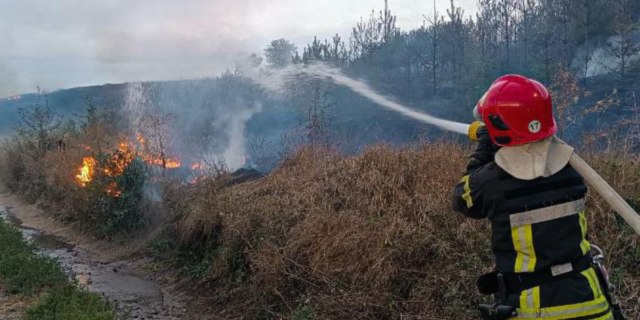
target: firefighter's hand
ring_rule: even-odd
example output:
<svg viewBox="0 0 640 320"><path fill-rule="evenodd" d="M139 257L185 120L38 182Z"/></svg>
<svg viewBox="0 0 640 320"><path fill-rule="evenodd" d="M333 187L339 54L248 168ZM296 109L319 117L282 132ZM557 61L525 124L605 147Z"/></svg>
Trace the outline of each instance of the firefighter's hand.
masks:
<svg viewBox="0 0 640 320"><path fill-rule="evenodd" d="M479 122L481 121L477 121L475 122L474 122L470 125L468 135L471 140L475 142L485 143L490 143L491 141L488 131L488 130L484 124L485 123Z"/></svg>

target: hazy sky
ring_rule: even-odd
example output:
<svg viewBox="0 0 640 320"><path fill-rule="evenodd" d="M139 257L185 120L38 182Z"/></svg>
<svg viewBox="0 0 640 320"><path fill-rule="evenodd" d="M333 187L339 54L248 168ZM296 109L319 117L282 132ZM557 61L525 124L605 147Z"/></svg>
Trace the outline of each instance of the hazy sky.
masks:
<svg viewBox="0 0 640 320"><path fill-rule="evenodd" d="M216 75L228 67L233 68L235 61L251 53L262 53L263 48L273 39L286 38L302 47L312 40L315 34L322 39L332 37L336 32L347 40L351 29L362 16L368 16L372 9L381 10L385 3L381 0L0 0L0 98L16 93L31 92L38 86L48 90L96 84L113 83L141 80L161 80L195 78ZM398 18L398 26L408 29L422 24L422 14L433 15L433 0L389 0L391 9ZM464 8L467 16L476 11L476 0L456 0L456 4ZM442 15L450 4L450 0L435 0Z"/></svg>

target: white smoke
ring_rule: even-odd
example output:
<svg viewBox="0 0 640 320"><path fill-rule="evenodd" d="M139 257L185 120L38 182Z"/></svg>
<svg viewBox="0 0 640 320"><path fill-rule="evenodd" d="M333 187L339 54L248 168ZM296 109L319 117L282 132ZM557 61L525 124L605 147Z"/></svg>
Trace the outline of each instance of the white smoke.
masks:
<svg viewBox="0 0 640 320"><path fill-rule="evenodd" d="M185 133L187 128L177 126L181 125L187 126L202 114L188 108L194 106L194 101L186 102L180 101L180 97L188 87L177 88L170 86L165 86L160 83L151 83L145 84L138 82L127 84L125 99L122 110L128 121L130 130L134 139L137 134L145 135L155 123L148 123L151 118L163 113L170 112L181 120L168 123L169 127L163 127L162 131L170 131L171 138L165 140L171 140L172 144L169 148L174 147L186 151L185 146L189 145L188 137ZM209 105L207 112L216 114L215 120L208 124L211 132L215 132L221 135L209 143L206 149L200 150L189 150L189 157L205 157L218 163L222 163L230 170L235 170L244 166L247 153L246 130L247 122L255 115L262 111L262 105L257 103L252 107L245 107L240 99L235 104L222 106L214 105ZM187 94L198 101L207 98L201 93L187 92ZM152 144L154 139L146 142ZM186 166L190 163L182 163ZM181 157L186 155L180 153ZM179 150L169 150L175 152Z"/></svg>
<svg viewBox="0 0 640 320"><path fill-rule="evenodd" d="M632 41L637 45L640 43L640 31L633 31L624 38L621 36L612 36L603 41L596 49L588 48L585 44L577 50L577 58L573 63L573 67L580 67L581 61L585 55L590 55L591 60L587 68L587 77L591 77L595 76L608 74L620 71L619 62L616 57L611 54L608 44L616 45L621 41L628 39ZM628 66L639 59L640 59L640 54L630 57L629 56Z"/></svg>
<svg viewBox="0 0 640 320"><path fill-rule="evenodd" d="M234 170L238 169L244 166L246 157L248 153L246 147L246 126L248 121L255 115L262 111L262 104L256 104L256 106L254 107L230 114L226 122L228 123L227 130L228 142L226 147L222 153L221 158L229 169Z"/></svg>
<svg viewBox="0 0 640 320"><path fill-rule="evenodd" d="M148 97L141 82L127 83L127 91L124 103L123 110L129 121L130 128L133 133L140 133L139 131L143 124L143 116L148 113L150 108Z"/></svg>
<svg viewBox="0 0 640 320"><path fill-rule="evenodd" d="M412 109L394 101L390 98L384 96L373 89L363 80L351 78L343 73L340 69L329 66L323 63L314 63L309 65L297 64L292 64L286 67L277 69L267 67L242 69L243 74L249 77L264 88L274 93L286 94L289 89L289 84L299 80L300 76L306 76L318 79L329 80L336 84L348 87L356 93L385 108L416 120L436 126L444 130L463 134L467 134L469 125L438 118ZM243 64L239 66L247 66L247 64Z"/></svg>

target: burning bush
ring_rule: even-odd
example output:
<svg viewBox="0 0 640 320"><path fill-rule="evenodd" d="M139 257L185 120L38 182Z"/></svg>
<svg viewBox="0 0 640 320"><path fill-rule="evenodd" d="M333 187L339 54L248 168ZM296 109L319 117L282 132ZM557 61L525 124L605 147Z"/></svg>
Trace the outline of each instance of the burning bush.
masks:
<svg viewBox="0 0 640 320"><path fill-rule="evenodd" d="M100 236L106 236L135 229L142 224L142 210L145 204L143 190L147 177L147 163L151 156L144 156L138 152L139 147L126 141L112 124L118 122L104 114L99 113L90 107L87 113L87 122L79 127L72 122L64 126L46 125L47 134L40 134L23 129L3 145L2 180L13 192L40 206L46 212L59 218L77 222ZM42 111L46 106L33 106L34 111L23 113L26 122L33 122L31 118L43 119L42 114L51 114L49 123L57 119L53 111ZM56 146L52 141L63 137Z"/></svg>
<svg viewBox="0 0 640 320"><path fill-rule="evenodd" d="M143 201L143 192L146 179L146 165L137 157L126 143L121 143L119 148L110 153L104 152L90 156L85 156L75 178L77 186L69 199L68 207L73 208L75 213L75 218L92 227L101 236L111 235L115 233L129 231L139 227L142 221L141 208Z"/></svg>

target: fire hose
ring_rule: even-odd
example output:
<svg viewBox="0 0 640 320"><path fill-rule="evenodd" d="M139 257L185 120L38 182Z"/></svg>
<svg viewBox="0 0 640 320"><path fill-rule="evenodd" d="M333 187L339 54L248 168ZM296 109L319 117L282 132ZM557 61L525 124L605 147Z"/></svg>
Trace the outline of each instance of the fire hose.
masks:
<svg viewBox="0 0 640 320"><path fill-rule="evenodd" d="M569 161L571 165L604 199L631 227L640 236L640 216L606 181L579 156L574 153ZM455 130L449 130L458 133L468 135L470 126L466 126L464 131L462 126L458 125L458 126L447 128Z"/></svg>
<svg viewBox="0 0 640 320"><path fill-rule="evenodd" d="M375 103L388 109L419 121L434 125L444 130L466 135L468 136L471 125L438 118L404 106L378 93L363 81L353 79L343 74L341 70L333 68L323 64L314 64L305 67L301 70L291 70L289 71L301 72L323 78L327 78L337 84L346 86L355 92ZM631 227L640 236L640 216L604 179L583 160L578 155L574 153L569 161L572 166L613 208Z"/></svg>

